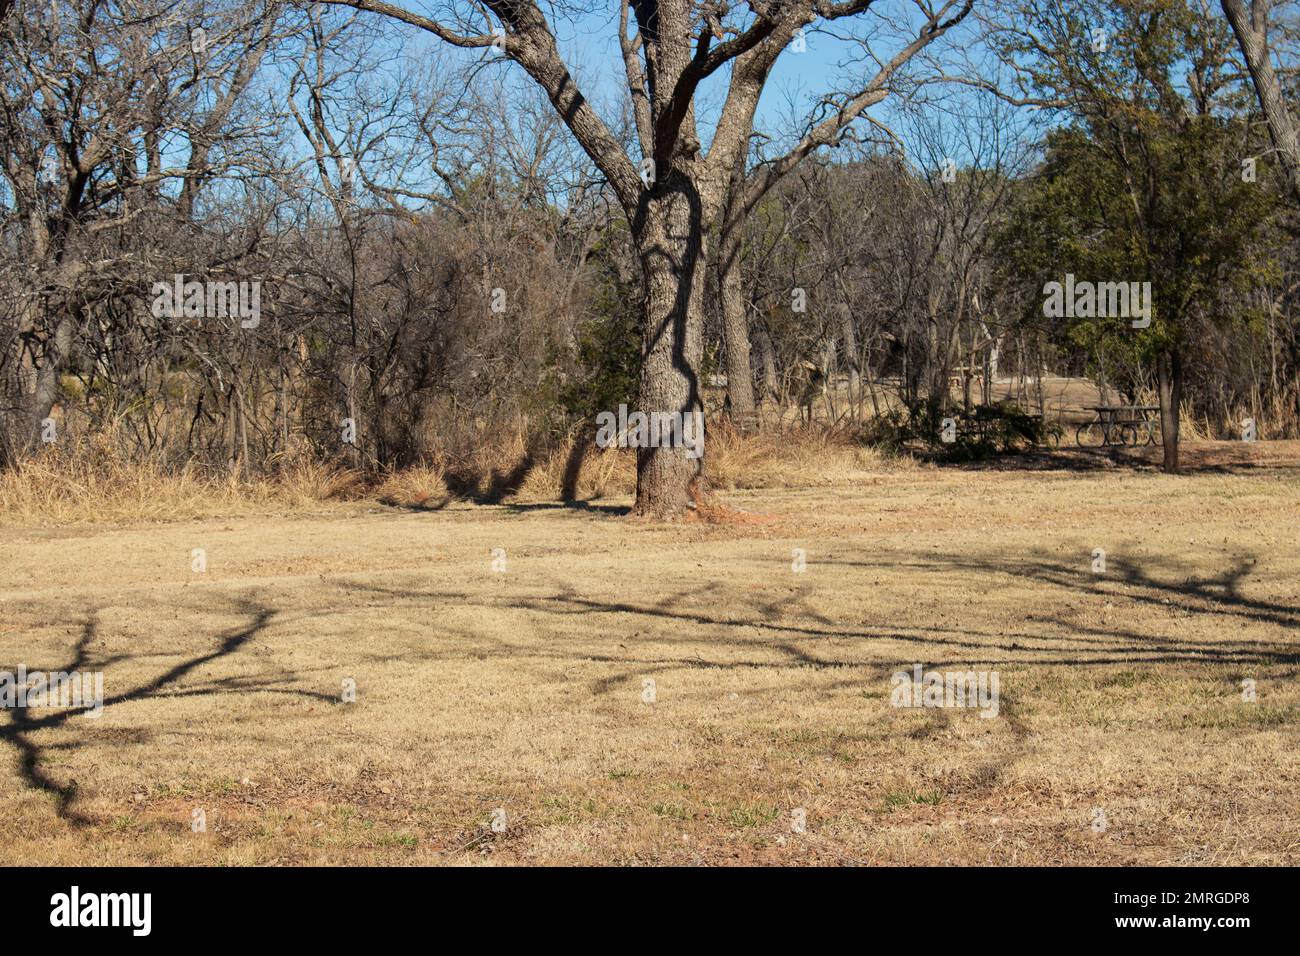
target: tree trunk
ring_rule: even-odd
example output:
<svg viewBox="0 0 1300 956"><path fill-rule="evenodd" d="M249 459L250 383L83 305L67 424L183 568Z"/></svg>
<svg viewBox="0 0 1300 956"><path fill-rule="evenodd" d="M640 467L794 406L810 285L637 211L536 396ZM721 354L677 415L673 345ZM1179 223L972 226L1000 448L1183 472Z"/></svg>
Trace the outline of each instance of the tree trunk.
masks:
<svg viewBox="0 0 1300 956"><path fill-rule="evenodd" d="M1157 360L1163 454L1163 471L1173 474L1179 472L1179 411L1181 403L1183 374L1180 354L1176 348L1160 354Z"/></svg>
<svg viewBox="0 0 1300 956"><path fill-rule="evenodd" d="M1222 6L1236 36L1244 58L1274 146L1281 160L1293 201L1300 202L1300 144L1291 115L1283 98L1281 85L1274 71L1267 44L1267 5L1258 0L1252 0L1249 14L1246 9L1244 0L1221 0Z"/></svg>
<svg viewBox="0 0 1300 956"><path fill-rule="evenodd" d="M647 200L635 234L644 277L644 321L643 360L638 409L648 415L657 412L679 413L686 418L703 411L698 372L703 357L702 322L704 236L700 198L688 177L675 172L656 188L656 195ZM641 447L637 455L637 492L634 514L666 520L677 518L692 504L703 469L704 456L690 458L686 447L669 447L663 442L660 447Z"/></svg>
<svg viewBox="0 0 1300 956"><path fill-rule="evenodd" d="M756 343L759 351L763 380L763 402L773 402L777 401L780 385L774 347L769 336L764 328L760 325L757 332Z"/></svg>
<svg viewBox="0 0 1300 956"><path fill-rule="evenodd" d="M76 321L74 316L64 314L57 319L54 332L48 344L43 363L36 371L28 425L28 445L32 450L41 444L42 423L51 413L58 399L61 374L71 350Z"/></svg>
<svg viewBox="0 0 1300 956"><path fill-rule="evenodd" d="M848 375L848 400L853 420L859 419L858 411L861 401L860 352L853 320L851 307L845 302L839 306L840 331L843 342L846 368Z"/></svg>
<svg viewBox="0 0 1300 956"><path fill-rule="evenodd" d="M743 226L738 224L729 230L724 226L720 240L718 260L720 300L721 307L728 395L732 419L743 432L757 425L751 363L751 345L748 326L748 318L740 264Z"/></svg>
<svg viewBox="0 0 1300 956"><path fill-rule="evenodd" d="M39 361L35 349L30 354L30 365L20 370L21 378L31 389L23 393L26 439L23 444L29 452L41 445L42 422L49 417L59 397L60 377L66 367L81 320L80 306L73 293L83 269L81 263L61 264L61 251L56 250L48 267L53 273L48 283L60 291L48 297L40 306L34 296L19 307L19 328L25 332L32 332L47 326L48 317L52 317L53 325ZM43 232L37 235L35 246L41 250L48 250L48 236Z"/></svg>
<svg viewBox="0 0 1300 956"><path fill-rule="evenodd" d="M833 426L838 422L838 407L835 398L835 387L838 376L838 369L836 360L837 352L837 344L835 339L832 335L827 337L823 344L820 359L820 366L822 373L822 393L826 404L829 423Z"/></svg>

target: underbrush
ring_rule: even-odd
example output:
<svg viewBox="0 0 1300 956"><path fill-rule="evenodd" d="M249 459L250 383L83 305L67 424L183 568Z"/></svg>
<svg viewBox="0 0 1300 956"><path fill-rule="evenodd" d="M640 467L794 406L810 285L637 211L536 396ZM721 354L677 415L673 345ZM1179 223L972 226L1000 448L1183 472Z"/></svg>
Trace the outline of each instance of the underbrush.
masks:
<svg viewBox="0 0 1300 956"><path fill-rule="evenodd" d="M374 502L389 506L433 511L454 502L589 500L632 496L636 482L636 453L630 449L601 449L568 436L538 451L517 431L486 438L470 453L391 471L357 468L345 462L326 462L305 452L273 458L260 473L230 472L190 462L171 466L157 460L126 455L113 434L103 433L79 441L51 444L0 473L0 523L57 525L201 519L235 514L317 510L337 502ZM862 445L853 435L819 426L741 434L724 421L708 424L706 464L708 487L718 490L800 487L850 481L854 475L906 466L906 460Z"/></svg>
<svg viewBox="0 0 1300 956"><path fill-rule="evenodd" d="M867 446L900 454L909 450L931 459L947 461L983 460L996 455L1013 454L1037 447L1059 444L1064 433L1060 425L1025 411L1012 401L1004 401L993 405L977 406L968 414L956 410L936 412L925 405L889 411L863 427L861 439Z"/></svg>

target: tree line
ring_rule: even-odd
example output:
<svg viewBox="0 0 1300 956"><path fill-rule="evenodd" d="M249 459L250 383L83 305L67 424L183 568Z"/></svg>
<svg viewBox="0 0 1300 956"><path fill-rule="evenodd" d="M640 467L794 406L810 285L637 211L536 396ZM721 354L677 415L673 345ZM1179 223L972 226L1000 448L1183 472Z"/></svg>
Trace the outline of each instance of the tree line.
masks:
<svg viewBox="0 0 1300 956"><path fill-rule="evenodd" d="M827 423L873 440L888 426L933 430L944 415L991 401L993 380L1014 375L1028 407L1045 374L1091 376L1131 401L1153 393L1160 403L1165 468L1177 471L1179 426L1186 412L1225 435L1247 415L1270 437L1295 436L1300 414L1295 241L1300 178L1293 110L1295 25L1285 4L1182 0L801 0L741 3L658 0L613 4L618 91L598 98L562 54L564 29L590 21L594 9L518 0L438 7L438 17L371 0L287 4L263 0L16 0L0 13L0 459L9 465L55 442L111 434L124 453L238 473L271 471L304 454L374 470L461 459L510 432L531 451L591 439L597 414L627 405L694 415L718 392L736 429L771 428L819 382ZM638 449L637 511L669 518L687 506L708 462L671 446ZM1045 309L1045 289L1068 276L1103 283L1150 283L1148 324L1100 309ZM838 68L783 115L758 108L779 61L831 49Z"/></svg>

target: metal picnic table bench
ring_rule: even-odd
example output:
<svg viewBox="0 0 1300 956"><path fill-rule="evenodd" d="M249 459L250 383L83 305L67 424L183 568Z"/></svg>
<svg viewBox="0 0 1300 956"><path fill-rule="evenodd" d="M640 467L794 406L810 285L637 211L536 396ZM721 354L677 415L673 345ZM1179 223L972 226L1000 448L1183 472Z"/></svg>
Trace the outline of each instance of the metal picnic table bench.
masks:
<svg viewBox="0 0 1300 956"><path fill-rule="evenodd" d="M1081 424L1076 430L1076 442L1079 447L1130 446L1151 445L1155 443L1157 430L1159 426L1158 414L1161 407L1148 405L1099 405L1085 407L1096 415L1095 419Z"/></svg>

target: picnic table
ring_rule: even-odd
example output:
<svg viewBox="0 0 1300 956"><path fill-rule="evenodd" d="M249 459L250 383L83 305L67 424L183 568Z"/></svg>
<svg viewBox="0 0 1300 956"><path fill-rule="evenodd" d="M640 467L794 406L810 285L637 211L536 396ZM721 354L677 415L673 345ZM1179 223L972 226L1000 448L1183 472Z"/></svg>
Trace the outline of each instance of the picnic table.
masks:
<svg viewBox="0 0 1300 956"><path fill-rule="evenodd" d="M1127 446L1152 445L1156 439L1156 431L1159 427L1158 414L1161 408L1157 405L1099 405L1085 407L1096 415L1093 420L1081 424L1076 430L1076 442L1079 447Z"/></svg>
<svg viewBox="0 0 1300 956"><path fill-rule="evenodd" d="M1035 444L1045 443L1054 447L1059 445L1060 429L1055 426L1046 426L1043 414L1023 413L1019 416L1022 421L1017 423L996 407L976 406L971 412L956 413L953 417L955 437L974 438L981 442L986 442L995 437L1002 441L1016 441L1023 439Z"/></svg>

